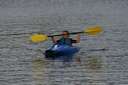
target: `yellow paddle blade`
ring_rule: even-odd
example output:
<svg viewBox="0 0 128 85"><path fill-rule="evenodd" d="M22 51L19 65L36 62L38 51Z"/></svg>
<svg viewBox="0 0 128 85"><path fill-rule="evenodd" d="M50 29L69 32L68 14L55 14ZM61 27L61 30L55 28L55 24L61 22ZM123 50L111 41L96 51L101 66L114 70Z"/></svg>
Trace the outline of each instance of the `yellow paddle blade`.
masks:
<svg viewBox="0 0 128 85"><path fill-rule="evenodd" d="M48 39L48 36L43 34L36 34L32 35L30 39L31 39L32 42L36 43L44 41Z"/></svg>
<svg viewBox="0 0 128 85"><path fill-rule="evenodd" d="M89 27L83 31L85 32L85 33L89 35L95 35L101 32L102 32L102 27L98 25L90 27Z"/></svg>

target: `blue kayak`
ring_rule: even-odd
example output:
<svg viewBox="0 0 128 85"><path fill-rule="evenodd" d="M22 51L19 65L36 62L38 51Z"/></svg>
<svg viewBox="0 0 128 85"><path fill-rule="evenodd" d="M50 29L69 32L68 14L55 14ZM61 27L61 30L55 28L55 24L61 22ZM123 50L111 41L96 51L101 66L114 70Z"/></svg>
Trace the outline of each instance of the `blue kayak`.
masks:
<svg viewBox="0 0 128 85"><path fill-rule="evenodd" d="M45 57L46 59L50 59L54 60L57 59L61 60L69 58L72 58L74 54L78 52L79 50L79 48L74 46L64 45L58 44L53 45L51 48L50 48L45 51Z"/></svg>

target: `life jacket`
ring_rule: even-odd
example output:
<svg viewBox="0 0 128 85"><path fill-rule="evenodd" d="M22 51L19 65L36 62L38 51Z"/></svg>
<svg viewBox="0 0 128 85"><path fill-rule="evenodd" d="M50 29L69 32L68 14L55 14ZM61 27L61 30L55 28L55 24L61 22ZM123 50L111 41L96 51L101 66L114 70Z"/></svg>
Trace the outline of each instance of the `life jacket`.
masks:
<svg viewBox="0 0 128 85"><path fill-rule="evenodd" d="M61 39L57 41L57 44L64 44L72 46L72 39L70 38L64 38L62 37Z"/></svg>

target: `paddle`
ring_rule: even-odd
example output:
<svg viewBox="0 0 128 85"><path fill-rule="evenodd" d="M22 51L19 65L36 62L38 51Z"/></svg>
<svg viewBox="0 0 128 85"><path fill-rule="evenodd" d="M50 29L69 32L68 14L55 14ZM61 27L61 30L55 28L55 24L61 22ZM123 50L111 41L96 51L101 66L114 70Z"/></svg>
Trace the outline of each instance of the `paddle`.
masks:
<svg viewBox="0 0 128 85"><path fill-rule="evenodd" d="M102 27L98 25L94 26L88 27L83 31L79 32L72 32L69 34L73 34L84 33L88 35L96 35L101 32L102 32ZM30 38L32 42L36 43L40 42L45 41L49 38L47 37L60 36L63 34L52 35L49 35L38 33L37 34L33 34Z"/></svg>

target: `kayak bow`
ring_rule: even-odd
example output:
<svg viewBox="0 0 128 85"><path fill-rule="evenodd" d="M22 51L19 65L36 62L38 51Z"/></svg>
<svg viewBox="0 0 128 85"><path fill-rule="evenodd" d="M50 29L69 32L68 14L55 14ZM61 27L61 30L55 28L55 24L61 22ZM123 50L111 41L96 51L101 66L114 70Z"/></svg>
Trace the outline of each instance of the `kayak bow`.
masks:
<svg viewBox="0 0 128 85"><path fill-rule="evenodd" d="M70 57L70 58L76 53L79 51L79 48L74 46L64 45L54 44L56 45L54 45L50 48L45 51L45 58L48 59L54 59L52 60L56 59L60 59L61 60L65 58L66 57Z"/></svg>

